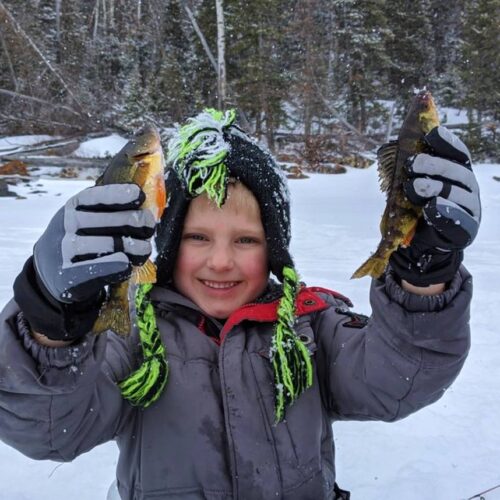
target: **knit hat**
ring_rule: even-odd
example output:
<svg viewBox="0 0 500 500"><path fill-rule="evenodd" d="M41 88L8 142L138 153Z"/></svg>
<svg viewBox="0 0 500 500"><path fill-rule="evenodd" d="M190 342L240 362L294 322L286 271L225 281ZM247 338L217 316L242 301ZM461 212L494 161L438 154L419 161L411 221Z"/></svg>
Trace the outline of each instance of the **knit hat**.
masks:
<svg viewBox="0 0 500 500"><path fill-rule="evenodd" d="M159 284L166 284L171 281L182 234L183 226L190 201L203 193L219 207L223 206L227 193L228 179L233 178L245 185L253 194L258 202L266 238L270 270L283 285L283 294L278 306L276 323L270 353L275 379L276 421L282 420L286 409L312 384L312 366L309 352L294 331L296 300L300 285L289 250L290 236L290 209L289 194L285 178L272 156L260 146L235 124L235 110L223 112L207 109L179 128L168 143L167 166L165 177L168 201L156 234L158 277ZM144 292L141 297L144 301Z"/></svg>

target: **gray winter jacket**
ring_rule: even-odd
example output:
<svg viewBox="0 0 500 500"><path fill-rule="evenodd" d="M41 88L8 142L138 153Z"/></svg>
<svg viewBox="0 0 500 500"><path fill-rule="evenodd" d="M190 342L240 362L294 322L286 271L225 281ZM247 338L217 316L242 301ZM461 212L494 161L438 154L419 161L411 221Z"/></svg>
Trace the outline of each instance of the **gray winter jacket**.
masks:
<svg viewBox="0 0 500 500"><path fill-rule="evenodd" d="M144 411L133 407L123 400L115 382L124 379L139 362L136 336L126 340L113 335L86 338L81 344L66 348L45 348L34 342L15 302L10 302L1 316L0 347L0 439L32 458L67 461L105 441L116 439L120 452L116 479L122 499L176 499L189 500L256 499L316 500L332 498L335 477L332 422L336 420L397 420L437 400L460 372L469 347L469 307L472 291L471 277L463 267L443 295L422 297L404 292L389 275L385 282L373 282L371 293L373 314L367 323L350 314L344 300L324 292L309 288L300 293L297 332L309 348L315 363L315 382L288 411L284 422L274 425L274 390L268 354L273 324L266 319L274 304L246 307L230 318L222 330L220 346L200 330L202 315L192 302L171 290L157 287L152 294L170 366L168 385L160 400ZM216 321L205 317L205 330L222 328Z"/></svg>

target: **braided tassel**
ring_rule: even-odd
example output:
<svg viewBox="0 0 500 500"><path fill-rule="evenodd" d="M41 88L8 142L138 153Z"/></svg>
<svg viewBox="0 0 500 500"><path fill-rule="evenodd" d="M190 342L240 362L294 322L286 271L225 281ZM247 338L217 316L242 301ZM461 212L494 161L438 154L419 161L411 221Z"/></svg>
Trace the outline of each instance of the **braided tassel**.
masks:
<svg viewBox="0 0 500 500"><path fill-rule="evenodd" d="M154 308L148 296L153 284L145 284L138 287L136 294L136 320L139 331L144 360L139 368L119 384L123 397L135 406L148 407L159 398L165 387L168 376L168 365L165 348L162 343L160 333L157 327Z"/></svg>
<svg viewBox="0 0 500 500"><path fill-rule="evenodd" d="M313 370L309 352L303 343L296 335L293 329L295 318L295 308L296 300L299 289L299 279L295 270L291 267L285 266L283 270L283 295L278 306L277 317L277 323L270 351L270 358L272 362L276 389L275 394L275 410L276 424L284 418L285 410L313 383Z"/></svg>

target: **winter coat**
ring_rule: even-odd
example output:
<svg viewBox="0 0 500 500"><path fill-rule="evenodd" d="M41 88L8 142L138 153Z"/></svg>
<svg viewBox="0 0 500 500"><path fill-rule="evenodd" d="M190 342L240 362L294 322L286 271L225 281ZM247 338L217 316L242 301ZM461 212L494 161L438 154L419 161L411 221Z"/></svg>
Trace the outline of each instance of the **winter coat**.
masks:
<svg viewBox="0 0 500 500"><path fill-rule="evenodd" d="M368 321L349 312L345 298L320 289L304 288L299 295L296 332L308 347L314 361L314 383L287 411L285 420L275 425L273 373L268 356L277 301L244 306L229 317L224 326L204 316L190 300L170 289L156 287L151 294L171 370L166 389L160 399L146 410L133 407L122 398L116 383L127 377L140 363L137 336L123 339L111 334L85 338L81 343L66 348L48 348L35 343L15 302L10 302L2 313L0 327L0 438L31 458L70 461L98 444L115 439L120 451L117 473L117 483L122 499L180 499L184 500L261 499L311 500L332 499L335 476L332 422L336 420L398 420L437 400L460 372L469 347L469 305L472 292L471 276L462 268L444 294L428 297L415 296L402 290L391 276L373 283L371 291L372 315ZM210 336L220 332L220 343Z"/></svg>

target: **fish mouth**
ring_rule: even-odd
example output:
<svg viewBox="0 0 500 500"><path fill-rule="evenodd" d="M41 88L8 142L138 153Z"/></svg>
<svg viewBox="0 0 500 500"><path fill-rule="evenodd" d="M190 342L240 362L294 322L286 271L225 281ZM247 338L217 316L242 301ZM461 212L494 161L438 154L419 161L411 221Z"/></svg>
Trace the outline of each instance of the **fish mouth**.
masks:
<svg viewBox="0 0 500 500"><path fill-rule="evenodd" d="M131 151L130 156L136 161L140 161L148 156L158 152L161 150L161 138L156 128L152 125L148 125L141 130L132 142Z"/></svg>
<svg viewBox="0 0 500 500"><path fill-rule="evenodd" d="M199 281L204 285L209 288L213 290L230 290L234 288L242 282L240 281L217 281L200 279Z"/></svg>

